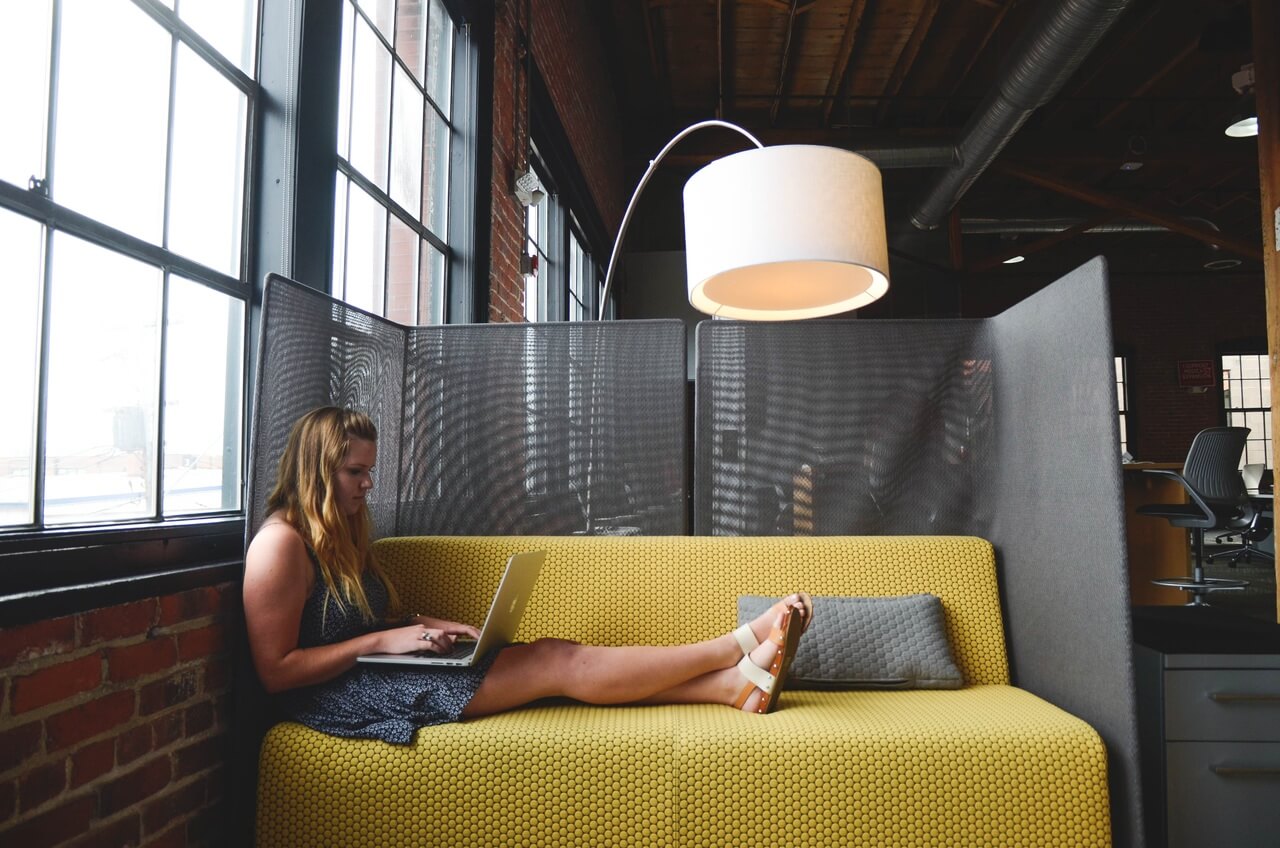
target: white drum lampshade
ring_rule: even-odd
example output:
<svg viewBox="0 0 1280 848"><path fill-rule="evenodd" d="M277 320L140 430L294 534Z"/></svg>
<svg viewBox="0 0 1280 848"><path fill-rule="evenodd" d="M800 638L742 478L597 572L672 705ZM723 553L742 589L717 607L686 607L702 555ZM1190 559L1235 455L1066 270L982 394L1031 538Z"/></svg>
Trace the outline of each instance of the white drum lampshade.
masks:
<svg viewBox="0 0 1280 848"><path fill-rule="evenodd" d="M888 260L881 174L873 162L857 154L835 148L805 145L782 145L749 150L718 159L695 173L683 189L689 300L696 309L715 316L752 320L793 320L836 314L866 306L888 291Z"/></svg>

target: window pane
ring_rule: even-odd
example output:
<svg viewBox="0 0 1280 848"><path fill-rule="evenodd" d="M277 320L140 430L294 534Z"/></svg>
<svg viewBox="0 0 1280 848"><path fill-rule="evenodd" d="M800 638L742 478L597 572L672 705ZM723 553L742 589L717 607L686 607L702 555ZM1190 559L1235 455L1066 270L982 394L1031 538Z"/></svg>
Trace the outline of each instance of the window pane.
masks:
<svg viewBox="0 0 1280 848"><path fill-rule="evenodd" d="M347 225L347 199L350 181L340 173L336 177L335 197L333 274L332 279L332 292L335 297L342 298L345 291L345 256Z"/></svg>
<svg viewBox="0 0 1280 848"><path fill-rule="evenodd" d="M343 6L342 42L340 64L337 147L338 155L350 161L350 136L353 47L354 37L354 8L348 3Z"/></svg>
<svg viewBox="0 0 1280 848"><path fill-rule="evenodd" d="M37 378L40 316L41 264L43 229L37 221L0 210L0 243L6 247L0 251L0 279L4 279L5 311L4 331L0 333L0 358L7 366L0 370L0 396L5 399L5 413L0 416L0 526L30 523L34 518L33 507L34 433L36 414Z"/></svg>
<svg viewBox="0 0 1280 848"><path fill-rule="evenodd" d="M350 163L377 186L385 190L387 182L388 148L388 134L390 119L390 97L391 57L365 21L357 16L354 62L351 155Z"/></svg>
<svg viewBox="0 0 1280 848"><path fill-rule="evenodd" d="M180 0L177 11L180 17L225 57L233 62L246 74L253 76L257 22L257 0Z"/></svg>
<svg viewBox="0 0 1280 848"><path fill-rule="evenodd" d="M241 387L244 314L244 303L192 281L170 277L165 368L164 515L239 509L240 475Z"/></svg>
<svg viewBox="0 0 1280 848"><path fill-rule="evenodd" d="M48 81L51 14L51 0L24 0L24 2L5 4L5 24L0 29L0 81L0 115L4 116L4 130L0 134L0 179L25 188L32 176L43 178L45 174L44 153L48 103Z"/></svg>
<svg viewBox="0 0 1280 848"><path fill-rule="evenodd" d="M165 170L171 37L133 4L124 0L64 0L54 149L53 198L60 203L155 244L161 243Z"/></svg>
<svg viewBox="0 0 1280 848"><path fill-rule="evenodd" d="M1260 376L1259 371L1259 357L1255 355L1251 355L1241 357L1241 375L1246 378L1256 378Z"/></svg>
<svg viewBox="0 0 1280 848"><path fill-rule="evenodd" d="M1243 398L1241 403L1244 407L1255 408L1261 406L1260 383L1257 379L1248 379L1243 382Z"/></svg>
<svg viewBox="0 0 1280 848"><path fill-rule="evenodd" d="M446 281L445 256L428 242L422 240L421 274L419 296L418 325L436 325L444 323L444 312Z"/></svg>
<svg viewBox="0 0 1280 848"><path fill-rule="evenodd" d="M387 40L391 41L393 34L393 13L395 0L357 0L357 3Z"/></svg>
<svg viewBox="0 0 1280 848"><path fill-rule="evenodd" d="M442 239L447 239L447 223L448 173L450 128L433 110L428 109L426 114L427 126L427 146L424 152L424 183L423 188L425 205L423 222L432 232Z"/></svg>
<svg viewBox="0 0 1280 848"><path fill-rule="evenodd" d="M430 0L430 16L427 47L428 77L427 93L447 118L451 113L451 76L453 53L453 29L452 22L442 5L441 0Z"/></svg>
<svg viewBox="0 0 1280 848"><path fill-rule="evenodd" d="M1267 377L1260 381L1260 404L1262 407L1271 408L1271 400L1270 379Z"/></svg>
<svg viewBox="0 0 1280 848"><path fill-rule="evenodd" d="M394 200L421 221L420 207L423 163L422 148L423 111L425 107L423 96L404 71L397 64L395 68L394 89L394 105L390 195Z"/></svg>
<svg viewBox="0 0 1280 848"><path fill-rule="evenodd" d="M385 317L403 324L414 325L417 312L416 302L418 283L419 236L395 216L391 216L388 234L387 299Z"/></svg>
<svg viewBox="0 0 1280 848"><path fill-rule="evenodd" d="M425 69L427 6L420 0L403 0L398 4L396 26L396 53L409 69L420 86L425 84Z"/></svg>
<svg viewBox="0 0 1280 848"><path fill-rule="evenodd" d="M50 263L52 272L45 484L45 517L47 523L84 522L149 516L155 513L156 400L158 396L159 315L161 275L158 269L68 236L56 234Z"/></svg>
<svg viewBox="0 0 1280 848"><path fill-rule="evenodd" d="M385 260L386 212L375 200L355 186L350 188L347 249L347 262L344 300L352 305L382 315Z"/></svg>
<svg viewBox="0 0 1280 848"><path fill-rule="evenodd" d="M1250 429L1250 436L1254 438L1261 437L1265 435L1263 420L1263 413L1259 412L1249 412L1244 414L1244 425Z"/></svg>
<svg viewBox="0 0 1280 848"><path fill-rule="evenodd" d="M247 98L212 67L185 46L179 46L177 58L170 199L169 248L231 276L239 276L243 201L245 136Z"/></svg>

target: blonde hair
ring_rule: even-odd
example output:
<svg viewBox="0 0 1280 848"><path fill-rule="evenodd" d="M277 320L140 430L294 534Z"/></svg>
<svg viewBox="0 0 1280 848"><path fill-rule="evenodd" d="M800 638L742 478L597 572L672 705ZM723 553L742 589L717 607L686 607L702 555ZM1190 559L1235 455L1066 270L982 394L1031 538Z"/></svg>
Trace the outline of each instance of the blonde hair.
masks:
<svg viewBox="0 0 1280 848"><path fill-rule="evenodd" d="M329 594L344 612L346 603L354 604L368 623L376 620L360 578L366 569L372 572L388 590L389 613L399 611L398 594L373 557L371 549L372 523L367 506L352 516L345 515L335 501L335 476L345 460L353 439L377 441L377 428L365 413L341 407L321 407L306 413L293 426L279 465L277 481L266 503L266 513L281 512L284 519L297 530L315 554L320 572Z"/></svg>

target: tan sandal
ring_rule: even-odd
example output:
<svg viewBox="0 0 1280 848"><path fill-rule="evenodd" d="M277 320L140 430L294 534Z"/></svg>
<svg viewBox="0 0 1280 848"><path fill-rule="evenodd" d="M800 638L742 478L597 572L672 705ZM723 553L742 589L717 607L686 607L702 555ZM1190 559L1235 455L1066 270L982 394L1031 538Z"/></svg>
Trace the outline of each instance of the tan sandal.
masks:
<svg viewBox="0 0 1280 848"><path fill-rule="evenodd" d="M766 670L752 662L748 654L738 664L738 670L748 681L733 704L735 708L741 710L755 689L765 694L754 711L759 714L770 713L776 708L784 683L803 631L804 623L795 613L794 608L788 607L780 624L772 629L768 640L778 647L770 667Z"/></svg>
<svg viewBox="0 0 1280 848"><path fill-rule="evenodd" d="M749 623L740 626L732 634L745 657L749 656L759 644ZM803 624L801 632L806 632L813 618L813 603L809 594L804 592L797 592L796 594L802 605L803 611ZM767 612L775 614L785 614L789 611L796 609L783 599L774 604Z"/></svg>

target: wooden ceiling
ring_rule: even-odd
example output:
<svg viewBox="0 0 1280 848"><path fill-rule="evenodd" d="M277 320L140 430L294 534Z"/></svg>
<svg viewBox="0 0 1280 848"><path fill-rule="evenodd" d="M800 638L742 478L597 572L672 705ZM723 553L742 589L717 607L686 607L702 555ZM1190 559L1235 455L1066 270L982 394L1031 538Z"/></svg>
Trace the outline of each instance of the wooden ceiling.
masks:
<svg viewBox="0 0 1280 848"><path fill-rule="evenodd" d="M1241 260L1222 274L1260 274L1261 233L1257 138L1231 139L1222 132L1241 100L1231 79L1252 57L1249 4L1240 0L1131 0L1060 87L1023 125L940 223L945 252L915 258L971 271L1005 271L999 261L1016 252L1028 256L1019 272L1058 274L1103 253L1117 273L1202 274L1214 260ZM1051 0L614 0L599 7L616 65L612 68L627 119L635 176L678 129L714 116L739 124L769 143L819 143L857 150L950 149L1007 75L1006 65ZM943 171L938 167L882 166L892 238L901 253L914 251L910 218ZM686 171L744 145L731 132L709 131L689 137L671 158ZM1214 248L1203 239L1214 231L1223 243Z"/></svg>

